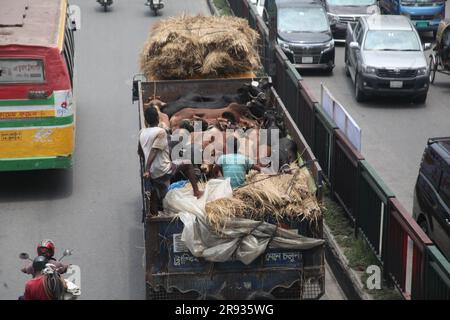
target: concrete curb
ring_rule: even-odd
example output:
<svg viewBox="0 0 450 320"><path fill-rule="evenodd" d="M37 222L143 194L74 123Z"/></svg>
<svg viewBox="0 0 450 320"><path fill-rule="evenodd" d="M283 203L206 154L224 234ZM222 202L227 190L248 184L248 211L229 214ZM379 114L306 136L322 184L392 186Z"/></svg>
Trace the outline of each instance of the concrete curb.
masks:
<svg viewBox="0 0 450 320"><path fill-rule="evenodd" d="M350 268L348 260L340 248L327 225L324 222L324 236L326 241L325 250L325 257L336 279L349 300L374 300L371 296L364 291L364 286L357 272Z"/></svg>
<svg viewBox="0 0 450 320"><path fill-rule="evenodd" d="M219 16L221 15L219 11L213 2L213 0L207 0L207 3L212 15Z"/></svg>

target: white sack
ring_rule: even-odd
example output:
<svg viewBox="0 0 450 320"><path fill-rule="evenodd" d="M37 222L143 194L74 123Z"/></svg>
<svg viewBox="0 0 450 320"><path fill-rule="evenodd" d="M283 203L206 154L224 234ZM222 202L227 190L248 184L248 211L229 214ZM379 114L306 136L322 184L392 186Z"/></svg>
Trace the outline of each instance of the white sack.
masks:
<svg viewBox="0 0 450 320"><path fill-rule="evenodd" d="M305 237L291 231L279 228L270 223L239 218L231 219L227 222L225 228L217 232L208 224L205 207L208 202L223 198L232 197L232 189L229 180L212 179L208 181L203 196L199 199L193 196L192 189L183 188L170 190L164 199L163 204L165 213L175 214L179 216L184 225L181 239L193 255L214 262L223 262L235 259L248 265L264 252L269 244L269 248L296 249L309 249L323 244L324 240Z"/></svg>

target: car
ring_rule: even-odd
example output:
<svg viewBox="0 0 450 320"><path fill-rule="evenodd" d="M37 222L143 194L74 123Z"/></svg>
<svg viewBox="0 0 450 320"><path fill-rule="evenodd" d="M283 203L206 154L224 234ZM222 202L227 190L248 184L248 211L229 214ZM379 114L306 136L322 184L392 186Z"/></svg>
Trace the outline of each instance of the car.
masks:
<svg viewBox="0 0 450 320"><path fill-rule="evenodd" d="M250 3L254 5L256 8L257 12L261 17L263 14L265 0L250 0Z"/></svg>
<svg viewBox="0 0 450 320"><path fill-rule="evenodd" d="M277 41L279 45L294 66L300 69L321 69L331 73L335 65L335 47L329 22L324 8L320 1L306 0L265 0L264 20L269 24L269 30L276 30Z"/></svg>
<svg viewBox="0 0 450 320"><path fill-rule="evenodd" d="M354 28L349 24L347 28L345 51L345 73L353 80L355 97L358 102L364 101L368 95L391 95L411 97L416 103L425 103L429 87L429 72L428 63L424 51L432 48L430 43L422 44L419 36L414 26L406 16L381 15L377 14L361 18Z"/></svg>
<svg viewBox="0 0 450 320"><path fill-rule="evenodd" d="M413 216L419 225L446 257L450 261L450 137L436 138L429 139L422 158L418 176L414 191Z"/></svg>
<svg viewBox="0 0 450 320"><path fill-rule="evenodd" d="M322 0L328 16L330 23L333 36L336 42L345 42L346 38L347 23L355 25L361 16L367 16L380 13L380 9L378 5L378 0Z"/></svg>

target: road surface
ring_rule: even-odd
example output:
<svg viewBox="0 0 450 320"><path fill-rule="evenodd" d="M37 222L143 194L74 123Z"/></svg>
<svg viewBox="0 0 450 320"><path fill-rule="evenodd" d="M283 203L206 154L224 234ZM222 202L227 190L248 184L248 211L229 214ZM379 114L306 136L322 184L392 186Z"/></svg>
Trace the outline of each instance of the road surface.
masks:
<svg viewBox="0 0 450 320"><path fill-rule="evenodd" d="M332 76L327 76L320 72L307 72L299 71L320 102L320 84L324 83L347 110L362 130L362 153L401 202L408 210L412 210L413 192L423 151L429 137L444 136L450 136L450 76L437 73L435 83L431 85L426 103L422 105L417 105L403 99L394 99L388 98L372 99L362 103L357 103L354 97L353 82L345 76L344 67L344 47L339 44L336 48L335 68ZM430 35L424 34L423 40L431 43ZM447 2L446 16L450 16L449 6ZM428 56L431 51L427 51Z"/></svg>
<svg viewBox="0 0 450 320"><path fill-rule="evenodd" d="M137 105L131 105L131 79L138 71L138 54L152 24L162 17L154 18L144 0L115 1L110 11L105 13L96 1L71 0L71 4L80 5L82 13L81 30L76 33L77 102L78 106L76 151L73 175L57 172L40 172L0 174L0 247L2 254L0 261L0 299L16 299L23 291L27 277L19 272L24 263L17 257L21 251L34 255L38 241L46 237L56 241L58 258L64 248L74 248L74 254L66 260L81 267L82 299L145 299L145 288L143 264L143 227L141 223L140 185L138 176L137 139L138 124ZM209 13L205 0L167 1L161 16L178 15L184 12L192 14Z"/></svg>
<svg viewBox="0 0 450 320"><path fill-rule="evenodd" d="M138 55L149 29L154 22L169 15L209 13L205 0L177 1L167 1L160 17L153 17L143 0L116 1L107 13L94 1L77 1L70 2L81 7L81 30L76 32L77 135L74 169L68 172L42 171L0 174L0 247L2 254L0 261L0 299L15 299L22 293L27 277L18 271L25 263L18 258L19 252L27 252L34 257L36 245L41 239L50 238L56 242L58 258L66 247L74 250L74 254L65 261L81 266L82 299L145 299L143 259L143 227L141 223L141 210L138 159L136 154L138 122L137 105L131 104L131 81L134 74L138 73ZM340 299L344 298L334 278L327 267L326 283L327 289L324 299Z"/></svg>

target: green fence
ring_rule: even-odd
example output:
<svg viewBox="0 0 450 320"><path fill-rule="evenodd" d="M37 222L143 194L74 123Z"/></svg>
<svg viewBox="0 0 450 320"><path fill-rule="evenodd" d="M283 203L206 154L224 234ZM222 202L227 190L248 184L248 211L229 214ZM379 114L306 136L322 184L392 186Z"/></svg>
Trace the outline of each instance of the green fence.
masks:
<svg viewBox="0 0 450 320"><path fill-rule="evenodd" d="M359 162L360 167L359 186L359 202L358 215L356 218L358 229L366 239L379 259L383 262L382 255L385 249L382 247L386 244L382 241L387 225L387 218L389 211L389 199L395 197L393 193L384 183L375 171L365 159Z"/></svg>
<svg viewBox="0 0 450 320"><path fill-rule="evenodd" d="M269 42L269 31L253 6L249 5L247 0L228 0L235 15L249 20L250 26L256 29L260 35L259 46L260 57L265 70L273 78L274 86L283 103L281 107L285 107L301 132L301 145L306 146L305 151L310 159L318 159L319 164L314 167L315 173L320 172L329 183L333 196L342 206L355 226L355 234L363 236L383 266L384 273L398 288L406 299L449 299L450 277L450 264L435 247L412 218L411 213L405 210L375 171L358 151L352 145L344 134L323 110L281 48L275 43ZM408 256L412 256L411 268L408 268ZM406 286L409 279L410 289Z"/></svg>
<svg viewBox="0 0 450 320"><path fill-rule="evenodd" d="M425 274L424 299L439 300L450 300L450 263L435 246L429 246L426 251L427 257L428 262L426 267Z"/></svg>

